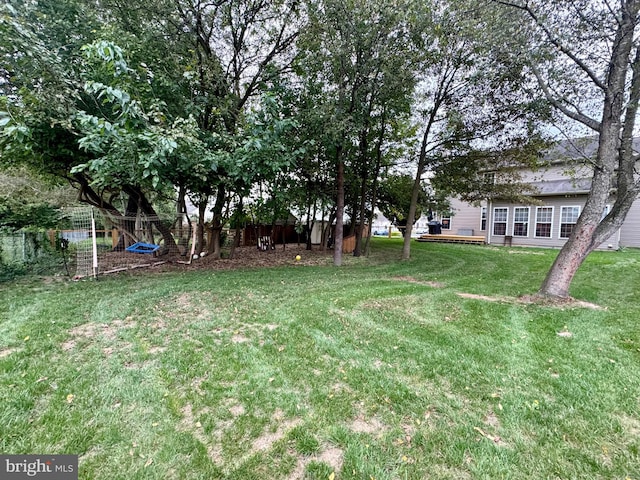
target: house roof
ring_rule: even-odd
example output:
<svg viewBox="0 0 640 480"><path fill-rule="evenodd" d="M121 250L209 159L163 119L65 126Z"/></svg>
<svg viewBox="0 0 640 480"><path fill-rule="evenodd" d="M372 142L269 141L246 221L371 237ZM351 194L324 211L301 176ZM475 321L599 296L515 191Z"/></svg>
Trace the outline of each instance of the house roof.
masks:
<svg viewBox="0 0 640 480"><path fill-rule="evenodd" d="M548 196L572 194L585 194L589 192L591 187L591 178L579 178L573 179L569 178L567 179L553 180L527 183L536 190L535 191L534 196Z"/></svg>
<svg viewBox="0 0 640 480"><path fill-rule="evenodd" d="M543 159L552 163L580 159L593 159L596 155L598 147L598 136L588 136L579 138L562 140L557 142L544 153Z"/></svg>
<svg viewBox="0 0 640 480"><path fill-rule="evenodd" d="M557 142L544 153L543 160L553 163L560 162L565 162L569 160L592 159L596 157L599 144L599 137L596 135L592 136L561 140ZM634 137L632 146L636 152L640 152L640 137Z"/></svg>

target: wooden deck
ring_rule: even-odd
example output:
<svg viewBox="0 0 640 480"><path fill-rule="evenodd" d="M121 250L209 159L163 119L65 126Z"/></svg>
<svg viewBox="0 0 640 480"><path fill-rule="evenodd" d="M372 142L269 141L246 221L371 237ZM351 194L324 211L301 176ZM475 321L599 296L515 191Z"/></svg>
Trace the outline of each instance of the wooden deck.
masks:
<svg viewBox="0 0 640 480"><path fill-rule="evenodd" d="M416 241L423 242L455 243L473 244L482 245L486 243L484 236L470 236L447 234L424 234L415 239Z"/></svg>

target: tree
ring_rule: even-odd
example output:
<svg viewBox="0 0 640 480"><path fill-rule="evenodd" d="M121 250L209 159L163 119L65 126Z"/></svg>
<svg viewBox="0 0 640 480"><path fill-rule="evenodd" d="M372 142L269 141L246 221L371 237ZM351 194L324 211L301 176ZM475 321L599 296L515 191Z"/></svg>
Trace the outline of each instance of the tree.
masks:
<svg viewBox="0 0 640 480"><path fill-rule="evenodd" d="M413 41L408 23L416 2L409 0L389 3L379 0L371 0L366 2L325 0L310 3L309 14L310 26L297 44L303 53L300 62L304 77L311 89L319 88L324 99L321 107L326 113L323 138L326 144L323 153L332 159L335 191L334 265L341 266L345 211L350 208L352 228L357 224L362 227L366 219L367 204L372 211L372 199L367 190L377 178L379 157L375 152L382 152L382 146L377 133L381 133L384 142L389 131L388 126L393 115L407 109L414 82L412 69L408 68L413 58Z"/></svg>
<svg viewBox="0 0 640 480"><path fill-rule="evenodd" d="M388 219L405 234L408 224L414 224L420 217L424 210L440 210L436 204L435 198L431 197L423 183L418 199L413 219L410 219L406 216L410 209L414 181L413 176L406 174L390 174L380 183L378 197L377 205L384 216Z"/></svg>
<svg viewBox="0 0 640 480"><path fill-rule="evenodd" d="M105 79L105 72L91 72L82 56L82 45L96 33L98 21L93 10L83 10L80 0L65 0L61 2L44 2L20 4L14 8L11 4L4 5L0 25L3 32L0 51L5 61L0 84L0 127L0 159L4 165L22 165L40 174L66 180L77 188L79 200L105 210L118 211L112 202L115 194L125 191L131 199L150 214L151 206L146 194L135 184L127 184L122 179L129 172L114 172L122 180L116 186L108 186L90 176L87 170L77 167L91 163L96 159L93 150L80 148L80 117L87 118L100 112L103 105L109 108L116 103L127 104L127 96L123 90L111 87L99 81ZM127 69L122 57L116 58L108 45L103 43L105 56L112 55L113 68ZM107 121L95 126L102 131L113 124Z"/></svg>
<svg viewBox="0 0 640 480"><path fill-rule="evenodd" d="M590 1L495 1L494 3L508 8L500 11L502 18L507 19L512 31L511 40L507 44L537 83L538 91L561 116L584 127L598 135L597 157L587 160L593 166L593 177L585 205L569 239L560 251L541 286L538 295L554 297L567 297L574 276L588 254L620 228L632 204L640 193L640 177L636 168L639 157L632 147L640 97L640 45L638 41L640 0L623 0L614 3L606 0ZM615 185L615 200L609 213L603 218L603 213L612 191L611 185Z"/></svg>
<svg viewBox="0 0 640 480"><path fill-rule="evenodd" d="M492 45L489 40L493 30L477 28L479 24L486 24L486 13L479 2L448 0L437 3L431 11L425 11L416 21L416 31L424 45L419 84L419 100L414 107L420 120L420 136L412 198L407 217L414 218L424 174L428 171L440 195L460 196L477 200L491 196L493 187L482 181L478 171L491 169L503 164L505 155L499 156L491 153L497 151L512 151L521 153L508 155L512 175L516 165L528 164L536 158L531 156L531 147L540 143L531 119L543 114L519 90L522 75L511 65L503 70L496 68ZM410 255L412 225L408 223L401 257L408 259Z"/></svg>

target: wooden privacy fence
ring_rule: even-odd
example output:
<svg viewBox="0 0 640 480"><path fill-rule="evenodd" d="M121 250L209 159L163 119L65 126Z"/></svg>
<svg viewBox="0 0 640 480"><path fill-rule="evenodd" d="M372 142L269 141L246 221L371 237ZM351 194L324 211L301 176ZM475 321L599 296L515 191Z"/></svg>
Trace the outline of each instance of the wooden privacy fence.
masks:
<svg viewBox="0 0 640 480"><path fill-rule="evenodd" d="M351 253L355 250L356 242L356 236L354 235L350 235L343 238L343 240L342 249L343 253Z"/></svg>

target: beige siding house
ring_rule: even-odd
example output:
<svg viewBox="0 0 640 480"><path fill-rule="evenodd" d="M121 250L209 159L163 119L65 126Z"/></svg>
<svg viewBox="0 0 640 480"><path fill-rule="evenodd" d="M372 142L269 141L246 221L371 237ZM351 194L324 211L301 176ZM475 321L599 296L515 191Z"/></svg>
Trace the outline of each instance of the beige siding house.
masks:
<svg viewBox="0 0 640 480"><path fill-rule="evenodd" d="M548 167L535 171L521 171L522 182L535 188L536 192L532 197L531 203L515 203L499 199L488 200L478 205L472 205L453 198L449 233L484 236L488 244L521 246L560 247L566 242L583 208L591 183L591 174L588 168L576 161L592 154L597 143L595 138L560 143L549 152ZM635 201L622 227L613 235L599 246L599 249L617 249L621 247L640 247L640 200ZM603 217L614 202L616 191L612 190L612 197L603 212Z"/></svg>

